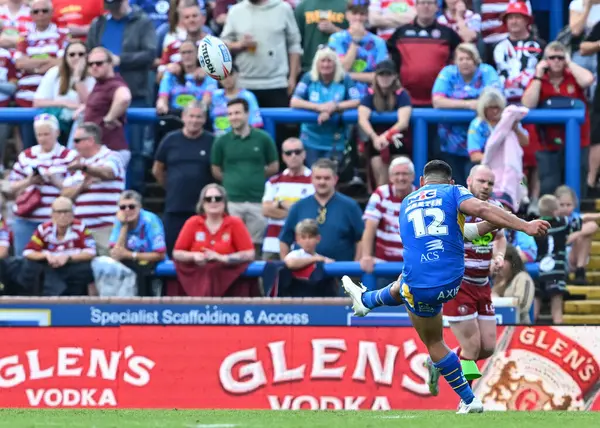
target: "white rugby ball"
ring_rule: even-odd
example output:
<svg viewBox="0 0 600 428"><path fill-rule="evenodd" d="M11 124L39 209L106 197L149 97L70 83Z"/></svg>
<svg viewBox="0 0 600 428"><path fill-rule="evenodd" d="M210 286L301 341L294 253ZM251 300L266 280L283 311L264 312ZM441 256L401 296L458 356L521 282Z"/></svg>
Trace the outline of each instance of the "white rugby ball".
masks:
<svg viewBox="0 0 600 428"><path fill-rule="evenodd" d="M216 80L222 80L229 76L231 73L233 63L231 53L223 41L216 37L209 35L202 39L199 45L198 52L198 57L201 67L208 75Z"/></svg>

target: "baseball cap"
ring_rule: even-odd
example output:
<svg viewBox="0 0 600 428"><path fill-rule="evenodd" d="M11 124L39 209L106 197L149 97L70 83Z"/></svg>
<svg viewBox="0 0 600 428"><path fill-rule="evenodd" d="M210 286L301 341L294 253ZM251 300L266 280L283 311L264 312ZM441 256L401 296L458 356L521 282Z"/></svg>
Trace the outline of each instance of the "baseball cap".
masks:
<svg viewBox="0 0 600 428"><path fill-rule="evenodd" d="M387 59L380 62L376 65L375 72L377 74L397 74L398 72L397 68L395 64L392 60Z"/></svg>
<svg viewBox="0 0 600 428"><path fill-rule="evenodd" d="M518 14L528 18L530 24L534 21L529 10L527 4L521 1L515 1L517 2L510 3L507 8L506 12L503 14L502 19L504 23L507 16L511 14Z"/></svg>

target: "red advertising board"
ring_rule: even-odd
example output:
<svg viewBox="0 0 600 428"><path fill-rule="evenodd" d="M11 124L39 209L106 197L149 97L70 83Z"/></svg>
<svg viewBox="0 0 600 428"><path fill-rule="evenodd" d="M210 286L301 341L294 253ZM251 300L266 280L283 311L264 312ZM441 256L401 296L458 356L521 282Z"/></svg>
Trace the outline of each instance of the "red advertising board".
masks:
<svg viewBox="0 0 600 428"><path fill-rule="evenodd" d="M32 328L2 328L3 345L0 351L0 407L191 408L292 409L455 409L459 399L446 384L441 385L440 396L433 398L429 395L423 363L428 356L413 329L378 327L213 327ZM498 328L499 348L495 356L483 368L484 377L475 388L487 407L499 409L598 409L600 345L596 343L600 328L590 327L583 331L536 327ZM452 334L447 334L449 347L457 346Z"/></svg>

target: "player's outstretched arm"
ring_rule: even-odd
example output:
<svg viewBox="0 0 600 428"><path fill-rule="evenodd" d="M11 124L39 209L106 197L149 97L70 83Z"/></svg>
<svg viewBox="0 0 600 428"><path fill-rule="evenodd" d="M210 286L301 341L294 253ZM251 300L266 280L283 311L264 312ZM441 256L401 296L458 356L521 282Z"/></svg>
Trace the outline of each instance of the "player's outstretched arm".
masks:
<svg viewBox="0 0 600 428"><path fill-rule="evenodd" d="M471 198L462 202L459 207L460 211L467 215L478 217L487 221L498 228L506 228L521 231L531 236L544 236L550 226L548 222L541 220L535 220L530 222L526 222L514 215L488 202L482 201L476 198Z"/></svg>

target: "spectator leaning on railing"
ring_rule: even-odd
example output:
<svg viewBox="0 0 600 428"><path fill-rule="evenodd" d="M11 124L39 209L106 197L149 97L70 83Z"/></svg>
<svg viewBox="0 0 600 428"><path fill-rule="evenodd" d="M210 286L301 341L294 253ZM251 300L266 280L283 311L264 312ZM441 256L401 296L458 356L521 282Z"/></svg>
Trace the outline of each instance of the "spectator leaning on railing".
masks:
<svg viewBox="0 0 600 428"><path fill-rule="evenodd" d="M319 114L317 123L302 123L300 136L306 151L306 164L310 167L317 159L329 157L341 159L344 151L349 132L348 127L333 113L339 113L345 110L356 108L359 103L360 95L350 77L346 75L339 58L331 48L323 46L316 53L311 71L304 74L297 86L290 103L290 107L314 111Z"/></svg>
<svg viewBox="0 0 600 428"><path fill-rule="evenodd" d="M61 195L65 196L74 201L75 205L75 217L84 223L90 230L96 243L98 255L103 256L109 253L109 241L118 208L119 197L124 188L125 172L120 155L103 145L100 127L93 123L83 123L75 130L73 142L79 156L66 167L71 174L64 180Z"/></svg>
<svg viewBox="0 0 600 428"><path fill-rule="evenodd" d="M263 244L263 259L268 260L279 259L280 246L278 238L290 209L297 201L314 193L314 187L312 183L312 171L303 164L306 157L305 151L301 141L297 138L289 138L282 143L282 158L287 168L283 172L272 177L266 182L262 205L263 214L267 220L267 227Z"/></svg>
<svg viewBox="0 0 600 428"><path fill-rule="evenodd" d="M579 100L582 108L586 108L585 120L581 128L581 188L583 195L587 194L586 179L588 188L593 191L600 162L592 166L593 160L589 153L590 137L590 121L585 93L585 88L589 87L594 81L594 75L584 68L572 62L564 46L559 42L552 42L545 48L544 59L538 63L534 77L523 94L522 101L523 105L529 108L573 108L571 100ZM536 153L538 165L538 171L541 187L541 194L551 194L564 182L565 148L565 133L564 126L556 125L538 127L538 134L543 148ZM589 164L590 175L585 174Z"/></svg>
<svg viewBox="0 0 600 428"><path fill-rule="evenodd" d="M24 257L33 262L40 262L43 267L43 287L42 294L46 296L79 296L88 294L88 286L94 281L90 263L96 254L95 243L90 231L79 221L74 219L72 201L64 197L57 197L52 204L52 220L37 227L23 253Z"/></svg>
<svg viewBox="0 0 600 428"><path fill-rule="evenodd" d="M206 112L203 105L197 100L185 106L182 116L183 122L183 129L167 134L158 147L152 169L153 174L159 184L165 188L165 204L163 217L168 255L171 255L179 232L187 220L196 213L196 205L201 189L214 181L211 171L211 152L214 140L213 135L203 130L206 119Z"/></svg>

